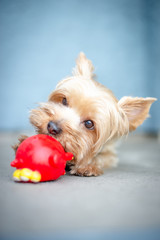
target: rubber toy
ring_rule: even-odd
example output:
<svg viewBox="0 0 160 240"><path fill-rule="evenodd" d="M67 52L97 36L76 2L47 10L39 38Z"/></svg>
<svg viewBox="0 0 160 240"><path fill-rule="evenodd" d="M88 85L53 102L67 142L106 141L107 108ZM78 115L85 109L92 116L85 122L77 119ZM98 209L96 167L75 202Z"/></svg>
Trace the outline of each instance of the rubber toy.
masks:
<svg viewBox="0 0 160 240"><path fill-rule="evenodd" d="M73 159L73 153L66 153L63 148L61 144L56 140L50 136L41 134L38 135L32 136L24 140L20 145L17 150L15 160L11 162L10 166L18 168L13 174L13 180L21 182L34 182L34 183L46 181L55 180L61 176L65 174L65 170L66 162Z"/></svg>

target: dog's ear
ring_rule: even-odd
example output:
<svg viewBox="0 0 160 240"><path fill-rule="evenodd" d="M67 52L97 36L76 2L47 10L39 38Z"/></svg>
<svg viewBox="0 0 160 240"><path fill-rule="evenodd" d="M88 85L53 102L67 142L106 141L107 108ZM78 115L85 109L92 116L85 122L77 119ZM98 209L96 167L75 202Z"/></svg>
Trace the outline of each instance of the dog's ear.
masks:
<svg viewBox="0 0 160 240"><path fill-rule="evenodd" d="M94 77L94 73L93 75L94 68L91 61L90 60L86 58L85 54L82 52L81 52L78 57L76 61L76 66L73 70L73 75L76 76L83 76L89 79L95 78Z"/></svg>
<svg viewBox="0 0 160 240"><path fill-rule="evenodd" d="M127 97L123 97L118 103L118 105L122 108L124 112L127 116L129 121L129 130L131 131L135 130L138 126L142 124L145 119L149 116L149 111L152 103L158 99L154 98L141 98L135 97L137 98Z"/></svg>

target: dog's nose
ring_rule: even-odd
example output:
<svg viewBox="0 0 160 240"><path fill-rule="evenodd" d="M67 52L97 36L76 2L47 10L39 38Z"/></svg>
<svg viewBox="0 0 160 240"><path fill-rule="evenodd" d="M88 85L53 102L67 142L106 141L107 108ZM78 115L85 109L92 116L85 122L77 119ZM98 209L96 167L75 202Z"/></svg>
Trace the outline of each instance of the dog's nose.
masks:
<svg viewBox="0 0 160 240"><path fill-rule="evenodd" d="M48 124L47 128L49 133L55 135L56 135L60 134L62 130L58 125L58 124L52 121L51 120Z"/></svg>

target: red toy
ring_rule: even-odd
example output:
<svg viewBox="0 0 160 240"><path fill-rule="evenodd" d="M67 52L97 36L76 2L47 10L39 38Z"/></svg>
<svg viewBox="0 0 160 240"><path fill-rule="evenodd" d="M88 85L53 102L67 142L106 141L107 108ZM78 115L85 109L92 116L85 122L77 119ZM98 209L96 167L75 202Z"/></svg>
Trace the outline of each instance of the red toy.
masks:
<svg viewBox="0 0 160 240"><path fill-rule="evenodd" d="M54 180L65 174L66 161L73 159L73 153L66 153L63 148L61 144L56 140L50 136L41 134L26 138L20 145L17 151L15 160L11 162L11 166L18 168L13 174L13 178L15 181L32 182L40 182L45 181Z"/></svg>

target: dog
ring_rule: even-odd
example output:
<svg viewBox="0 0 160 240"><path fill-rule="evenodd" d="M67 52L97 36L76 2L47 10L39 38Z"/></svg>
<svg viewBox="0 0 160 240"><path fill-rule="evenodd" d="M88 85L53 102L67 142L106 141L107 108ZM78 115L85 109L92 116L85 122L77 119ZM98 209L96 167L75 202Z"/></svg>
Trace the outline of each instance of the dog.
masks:
<svg viewBox="0 0 160 240"><path fill-rule="evenodd" d="M66 78L59 82L55 90L50 95L48 101L39 105L37 109L31 110L30 117L30 122L35 127L37 134L46 134L51 136L59 141L67 152L72 152L74 155L74 159L67 164L71 174L82 176L97 176L102 174L104 168L108 168L117 165L117 158L114 147L114 142L119 138L126 135L130 132L135 130L140 125L141 125L148 116L151 105L156 99L150 97L144 98L134 97L123 97L118 101L111 91L95 80L94 69L91 61L87 59L84 53L80 53L76 62L76 66L73 70L72 76ZM19 143L14 146L15 152L19 144L28 136L23 136L19 139Z"/></svg>

